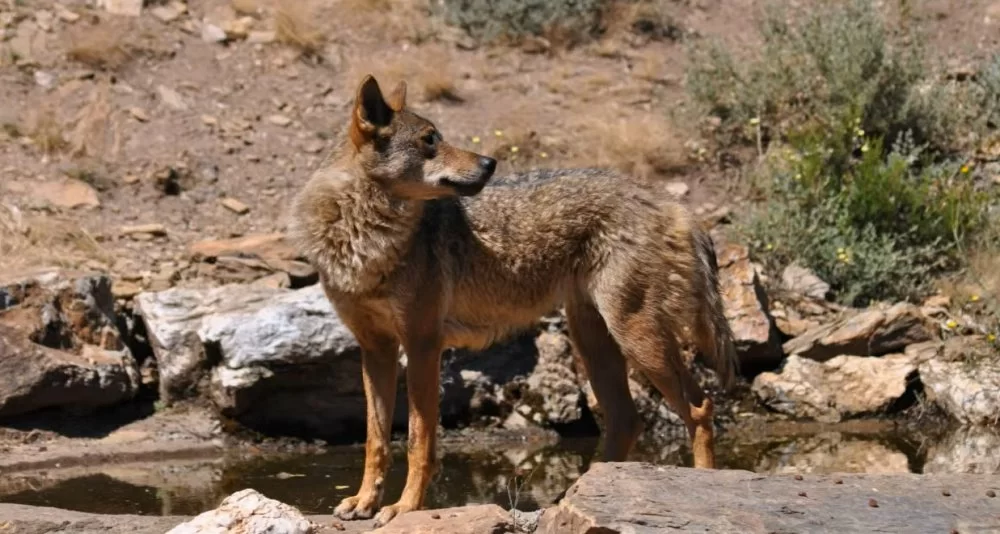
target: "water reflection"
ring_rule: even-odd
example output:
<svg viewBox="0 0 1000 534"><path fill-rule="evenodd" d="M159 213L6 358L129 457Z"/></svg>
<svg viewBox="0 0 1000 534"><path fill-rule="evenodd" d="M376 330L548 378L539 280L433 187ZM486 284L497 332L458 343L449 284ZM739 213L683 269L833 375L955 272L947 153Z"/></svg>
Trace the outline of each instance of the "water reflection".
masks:
<svg viewBox="0 0 1000 534"><path fill-rule="evenodd" d="M0 482L0 501L49 506L99 513L192 515L213 507L225 496L249 486L310 513L328 513L341 499L357 490L363 464L362 447L336 448L321 454L240 459L128 464L8 474ZM751 470L763 473L816 473L849 472L886 473L913 472L942 473L947 472L1000 473L1000 457L994 453L1000 446L1000 434L979 430L962 430L931 444L918 437L885 433L870 435L833 431L787 436L754 436L731 433L720 437L717 447L719 467ZM547 445L505 444L497 447L459 448L452 446L442 454L440 474L428 493L428 507L440 507L489 502L508 508L516 498L519 509L531 510L547 506L585 471L597 452L596 439L575 439ZM690 452L682 434L672 439L641 443L630 459L670 465L690 465ZM386 484L387 500L399 496L406 478L405 452L398 450Z"/></svg>

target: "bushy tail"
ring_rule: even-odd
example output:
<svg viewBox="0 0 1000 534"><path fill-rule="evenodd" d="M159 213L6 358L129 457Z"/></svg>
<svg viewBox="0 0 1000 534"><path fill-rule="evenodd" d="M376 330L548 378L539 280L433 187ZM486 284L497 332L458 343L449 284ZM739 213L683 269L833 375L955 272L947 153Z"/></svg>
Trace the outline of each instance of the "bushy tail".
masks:
<svg viewBox="0 0 1000 534"><path fill-rule="evenodd" d="M700 307L697 312L696 321L696 343L704 358L716 373L723 389L728 390L734 385L739 368L739 363L733 340L733 335L724 311L724 305L720 292L718 276L719 270L713 240L707 232L699 229L695 232L695 244L700 266L701 282L700 294L697 299Z"/></svg>

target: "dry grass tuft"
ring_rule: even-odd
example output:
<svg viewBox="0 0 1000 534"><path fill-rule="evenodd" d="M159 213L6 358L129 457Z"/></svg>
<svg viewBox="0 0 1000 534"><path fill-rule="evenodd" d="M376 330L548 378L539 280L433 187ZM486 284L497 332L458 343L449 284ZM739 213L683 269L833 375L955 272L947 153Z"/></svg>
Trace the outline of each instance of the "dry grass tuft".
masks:
<svg viewBox="0 0 1000 534"><path fill-rule="evenodd" d="M363 58L350 63L343 78L345 94L353 95L359 83L366 74L373 74L384 92L390 92L399 81L406 81L408 88L408 104L417 101L425 102L442 101L459 103L464 101L464 97L459 92L456 83L459 76L455 71L449 58L449 52L445 47L431 47L411 51L407 57L396 58L386 61L371 61Z"/></svg>
<svg viewBox="0 0 1000 534"><path fill-rule="evenodd" d="M583 131L591 131L596 138L592 146L597 147L596 160L587 163L603 166L609 166L642 179L646 179L682 172L687 164L686 149L664 119L647 116L643 118L637 118L612 122L601 121L594 124L581 125Z"/></svg>
<svg viewBox="0 0 1000 534"><path fill-rule="evenodd" d="M102 22L88 27L81 27L69 37L70 45L67 51L67 57L72 60L77 61L93 68L109 70L116 70L122 67L132 59L132 55L126 45L126 28L121 24L114 24L107 22Z"/></svg>
<svg viewBox="0 0 1000 534"><path fill-rule="evenodd" d="M274 17L275 31L279 41L295 48L305 55L314 55L320 52L325 42L325 36L316 22L316 9L312 2L305 0L278 0L275 6Z"/></svg>
<svg viewBox="0 0 1000 534"><path fill-rule="evenodd" d="M113 121L109 85L105 83L100 85L93 90L87 103L78 111L73 121L73 127L68 136L70 152L74 157L91 157L112 160L116 158L122 142L120 129L117 121Z"/></svg>
<svg viewBox="0 0 1000 534"><path fill-rule="evenodd" d="M393 0L340 0L339 5L339 9L349 12L370 14L368 13L385 13L395 8Z"/></svg>
<svg viewBox="0 0 1000 534"><path fill-rule="evenodd" d="M28 113L26 133L36 148L44 154L54 154L67 147L68 143L64 135L64 128L59 116L57 107L50 104L44 104Z"/></svg>
<svg viewBox="0 0 1000 534"><path fill-rule="evenodd" d="M0 203L0 272L7 272L11 270L40 267L76 267L88 262L98 262L110 265L111 257L93 237L77 223L60 220L50 214L39 217L34 217L23 214L17 207Z"/></svg>

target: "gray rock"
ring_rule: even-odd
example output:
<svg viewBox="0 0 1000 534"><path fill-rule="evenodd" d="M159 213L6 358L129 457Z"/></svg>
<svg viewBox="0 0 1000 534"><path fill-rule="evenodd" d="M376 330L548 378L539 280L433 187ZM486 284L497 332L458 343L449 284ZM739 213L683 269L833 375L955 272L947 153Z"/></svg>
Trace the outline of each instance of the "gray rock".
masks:
<svg viewBox="0 0 1000 534"><path fill-rule="evenodd" d="M130 399L138 392L140 381L137 366L127 350L111 351L88 345L84 346L79 354L49 348L33 343L19 331L0 323L0 417L19 415L47 408L64 408L80 414L96 408L113 405Z"/></svg>
<svg viewBox="0 0 1000 534"><path fill-rule="evenodd" d="M918 369L928 397L952 417L962 423L976 425L997 425L1000 420L1000 361L995 350L980 335L948 339L943 345L937 357L927 359Z"/></svg>
<svg viewBox="0 0 1000 534"><path fill-rule="evenodd" d="M903 302L885 309L872 308L853 313L840 320L812 329L801 335L786 342L782 348L787 355L796 355L813 360L822 361L839 355L876 356L901 351L911 344L929 341L935 338L933 329L918 307Z"/></svg>
<svg viewBox="0 0 1000 534"><path fill-rule="evenodd" d="M233 284L205 290L177 288L155 293L143 293L136 297L137 310L145 322L151 344L159 364L161 399L170 402L197 395L209 396L221 414L265 431L298 433L333 439L350 430L363 428L365 407L360 365L360 351L352 335L339 319L318 284L297 290ZM401 387L397 398L396 423L405 423L405 390Z"/></svg>
<svg viewBox="0 0 1000 534"><path fill-rule="evenodd" d="M794 293L800 294L818 300L824 300L830 291L830 285L818 277L810 270L796 264L791 264L784 269L782 273L782 284L783 288Z"/></svg>
<svg viewBox="0 0 1000 534"><path fill-rule="evenodd" d="M596 463L570 488L559 505L546 511L538 524L537 534L700 532L768 533L773 532L826 532L849 533L889 532L925 533L990 531L998 526L997 501L985 495L998 486L995 476L974 475L857 474L809 475L798 481L790 475L763 475L740 470L709 470L658 466L639 463Z"/></svg>
<svg viewBox="0 0 1000 534"><path fill-rule="evenodd" d="M910 384L916 382L917 363L911 358L901 354L878 357L839 356L821 363L798 356L789 356L780 372L764 372L754 379L752 390L765 405L776 411L800 418L814 419L823 422L838 422L843 418L859 415L876 415L882 413L904 396Z"/></svg>
<svg viewBox="0 0 1000 534"><path fill-rule="evenodd" d="M252 534L311 534L318 530L317 526L304 517L298 510L288 505L266 497L252 489L245 489L231 495L222 501L218 508L203 513L190 520L169 530L166 534L225 534L229 533Z"/></svg>

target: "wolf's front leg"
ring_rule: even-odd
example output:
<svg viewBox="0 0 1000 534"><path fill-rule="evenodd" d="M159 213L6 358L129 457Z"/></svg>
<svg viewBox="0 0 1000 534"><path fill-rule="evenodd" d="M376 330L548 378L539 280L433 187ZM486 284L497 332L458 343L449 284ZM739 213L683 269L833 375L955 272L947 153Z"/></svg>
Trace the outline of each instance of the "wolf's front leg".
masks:
<svg viewBox="0 0 1000 534"><path fill-rule="evenodd" d="M439 343L423 343L414 347L406 346L404 341L404 348L407 353L407 384L409 408L408 461L408 473L405 487L399 501L395 504L383 507L376 518L376 527L384 525L400 514L421 508L427 488L437 469L436 444L436 435L439 413L439 391L441 348Z"/></svg>
<svg viewBox="0 0 1000 534"><path fill-rule="evenodd" d="M367 424L367 432L364 475L359 491L355 496L344 498L334 511L335 516L345 520L373 518L380 505L384 488L384 480L391 463L390 447L391 427L395 402L398 358L398 342L386 339L362 345L362 362L363 382L367 404L366 412Z"/></svg>

